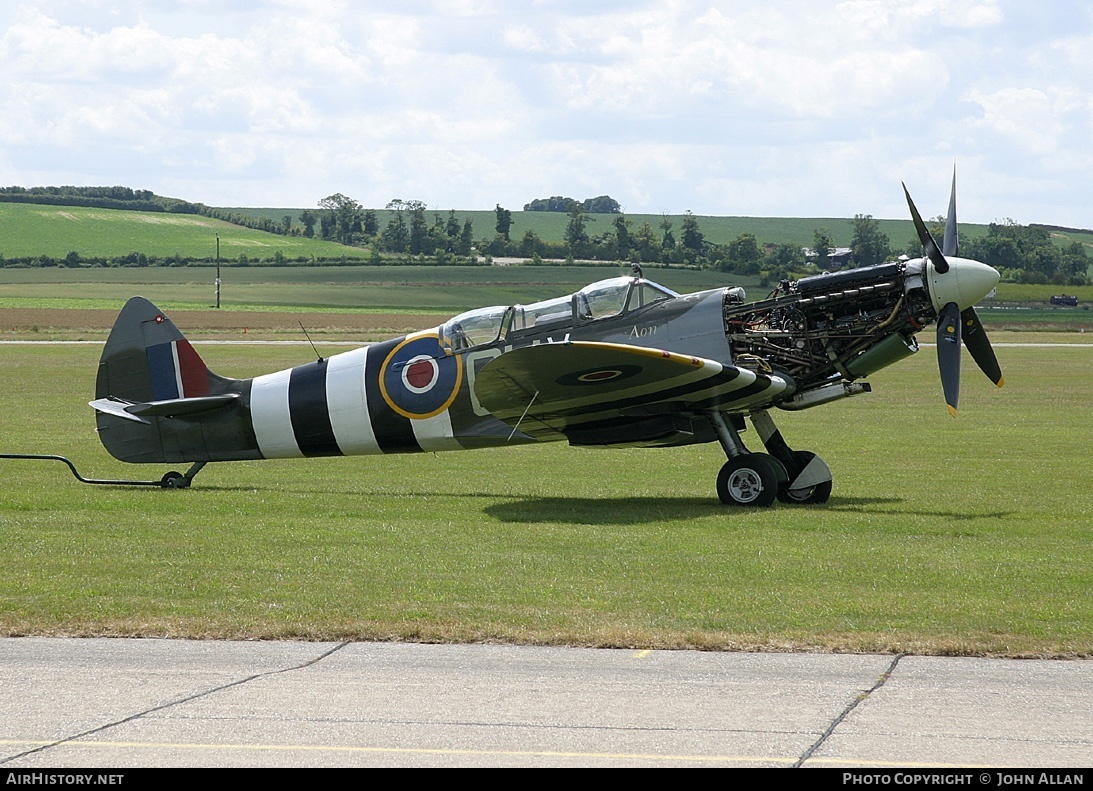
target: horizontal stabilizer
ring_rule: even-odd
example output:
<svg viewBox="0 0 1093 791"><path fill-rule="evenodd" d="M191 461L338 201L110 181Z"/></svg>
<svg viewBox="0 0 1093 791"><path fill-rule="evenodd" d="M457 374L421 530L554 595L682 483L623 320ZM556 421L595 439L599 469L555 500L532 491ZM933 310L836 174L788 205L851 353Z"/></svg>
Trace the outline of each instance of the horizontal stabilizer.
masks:
<svg viewBox="0 0 1093 791"><path fill-rule="evenodd" d="M171 399L149 402L131 402L113 398L100 398L88 403L94 410L129 420L147 424L146 416L158 416L177 417L203 414L229 407L236 403L241 396L237 393L229 393L221 395L190 398Z"/></svg>

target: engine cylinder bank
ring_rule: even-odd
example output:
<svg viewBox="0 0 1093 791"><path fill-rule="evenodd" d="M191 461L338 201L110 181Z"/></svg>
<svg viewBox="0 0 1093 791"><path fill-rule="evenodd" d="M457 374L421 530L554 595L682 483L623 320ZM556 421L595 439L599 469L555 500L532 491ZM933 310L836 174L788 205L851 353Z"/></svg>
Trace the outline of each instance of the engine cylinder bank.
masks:
<svg viewBox="0 0 1093 791"><path fill-rule="evenodd" d="M853 269L832 273L826 273L800 279L796 284L798 293L805 296L823 292L829 292L849 288L857 284L862 284L890 279L900 274L901 266L897 261L878 265Z"/></svg>

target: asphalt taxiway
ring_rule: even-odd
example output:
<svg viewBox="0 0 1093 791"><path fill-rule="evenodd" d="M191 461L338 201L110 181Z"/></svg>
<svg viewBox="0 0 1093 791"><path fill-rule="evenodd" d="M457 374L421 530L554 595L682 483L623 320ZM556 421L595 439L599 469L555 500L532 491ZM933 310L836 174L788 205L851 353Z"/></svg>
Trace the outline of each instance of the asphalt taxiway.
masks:
<svg viewBox="0 0 1093 791"><path fill-rule="evenodd" d="M736 653L383 643L244 642L127 639L0 638L0 767L7 773L42 767L598 766L905 767L918 769L1093 766L1093 662L868 655Z"/></svg>

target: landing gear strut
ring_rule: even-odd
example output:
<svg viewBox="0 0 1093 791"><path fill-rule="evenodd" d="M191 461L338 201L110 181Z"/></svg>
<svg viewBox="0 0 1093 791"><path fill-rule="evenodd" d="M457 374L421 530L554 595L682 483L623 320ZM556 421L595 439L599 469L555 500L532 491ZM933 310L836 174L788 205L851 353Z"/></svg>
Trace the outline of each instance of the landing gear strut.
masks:
<svg viewBox="0 0 1093 791"><path fill-rule="evenodd" d="M710 411L707 415L728 458L717 477L717 493L723 504L766 508L776 500L787 503L825 503L831 494L831 471L819 456L807 451L795 451L787 445L767 412L762 410L749 415L768 453L750 453L738 435L744 428L742 416L729 415L730 425L723 413Z"/></svg>

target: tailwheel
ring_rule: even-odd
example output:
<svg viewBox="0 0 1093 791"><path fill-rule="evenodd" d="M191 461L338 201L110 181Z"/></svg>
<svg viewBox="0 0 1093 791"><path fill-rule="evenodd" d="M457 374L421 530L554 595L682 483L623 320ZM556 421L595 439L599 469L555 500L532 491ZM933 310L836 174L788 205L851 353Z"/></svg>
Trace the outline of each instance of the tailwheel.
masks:
<svg viewBox="0 0 1093 791"><path fill-rule="evenodd" d="M167 472L161 479L159 484L162 488L177 489L185 489L190 487L193 479L196 475L207 463L203 461L199 461L194 463L185 474L175 471Z"/></svg>
<svg viewBox="0 0 1093 791"><path fill-rule="evenodd" d="M163 475L160 481L160 487L165 488L177 489L188 487L189 482L182 473L176 471L172 471Z"/></svg>
<svg viewBox="0 0 1093 791"><path fill-rule="evenodd" d="M720 501L727 505L733 505L757 507L768 507L774 502L779 492L781 480L787 477L777 461L767 454L748 453L733 457L721 468L717 480L717 491Z"/></svg>
<svg viewBox="0 0 1093 791"><path fill-rule="evenodd" d="M794 463L790 479L779 488L777 495L778 500L784 503L809 504L820 504L828 502L832 489L831 471L819 456L809 451L792 451Z"/></svg>

